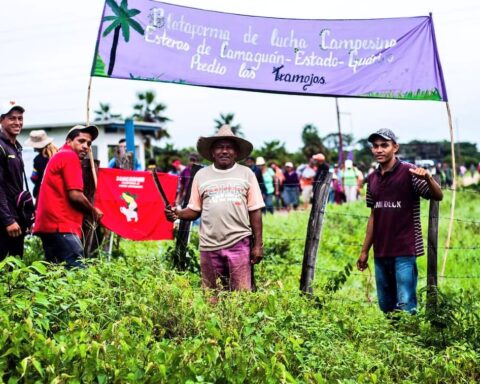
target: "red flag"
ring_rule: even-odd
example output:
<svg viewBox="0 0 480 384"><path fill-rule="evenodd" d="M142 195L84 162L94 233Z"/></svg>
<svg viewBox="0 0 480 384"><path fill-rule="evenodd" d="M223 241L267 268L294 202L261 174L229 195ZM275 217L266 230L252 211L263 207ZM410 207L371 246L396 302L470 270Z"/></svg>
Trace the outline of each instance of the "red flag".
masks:
<svg viewBox="0 0 480 384"><path fill-rule="evenodd" d="M173 223L167 221L164 211L165 205L155 184L151 172L101 168L98 174L98 185L95 198L95 206L103 212L104 216L101 221L102 225L121 236L133 240L168 240L173 239ZM157 173L161 184L169 201L174 202L177 188L178 176L162 173Z"/></svg>

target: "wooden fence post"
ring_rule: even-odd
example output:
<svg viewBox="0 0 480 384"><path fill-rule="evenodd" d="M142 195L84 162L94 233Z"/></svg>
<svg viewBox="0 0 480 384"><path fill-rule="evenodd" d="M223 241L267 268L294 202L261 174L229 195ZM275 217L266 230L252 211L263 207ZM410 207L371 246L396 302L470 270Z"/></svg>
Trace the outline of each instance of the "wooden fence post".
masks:
<svg viewBox="0 0 480 384"><path fill-rule="evenodd" d="M187 269L187 259L186 261L187 246L189 241L191 222L192 221L180 220L176 238L176 245L174 253L173 264L174 268L182 271ZM203 167L198 164L193 164L191 171L190 177L190 181L187 188L185 195L181 205L182 209L187 206L190 198L193 178L198 171Z"/></svg>
<svg viewBox="0 0 480 384"><path fill-rule="evenodd" d="M429 211L428 234L427 263L427 298L426 302L427 310L431 310L435 308L437 303L437 294L438 274L437 270L438 256L438 236L439 214L439 202L434 200L430 200ZM434 175L435 182L439 182L438 176Z"/></svg>
<svg viewBox="0 0 480 384"><path fill-rule="evenodd" d="M102 236L97 229L96 224L91 217L85 216L84 217L82 228L84 236L84 251L85 257L89 257L100 245L102 240ZM82 165L84 188L84 194L93 205L94 198L96 189L89 159L85 159L82 161ZM99 164L99 160L94 160L96 174L98 172Z"/></svg>
<svg viewBox="0 0 480 384"><path fill-rule="evenodd" d="M314 278L316 260L325 210L327 202L332 175L329 171L324 178L315 186L314 191L313 202L310 214L307 232L300 284L300 289L306 293L313 293L312 285Z"/></svg>

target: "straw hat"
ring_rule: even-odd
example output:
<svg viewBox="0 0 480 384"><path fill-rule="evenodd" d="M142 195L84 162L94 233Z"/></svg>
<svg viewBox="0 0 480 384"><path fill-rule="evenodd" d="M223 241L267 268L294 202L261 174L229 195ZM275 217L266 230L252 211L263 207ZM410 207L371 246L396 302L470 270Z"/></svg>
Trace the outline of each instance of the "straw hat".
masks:
<svg viewBox="0 0 480 384"><path fill-rule="evenodd" d="M256 158L256 165L257 165L261 166L266 164L265 159L262 157L260 156Z"/></svg>
<svg viewBox="0 0 480 384"><path fill-rule="evenodd" d="M53 142L53 138L48 137L47 133L43 130L32 130L29 135L29 137L25 142L25 146L29 146L38 149L44 148L44 147Z"/></svg>
<svg viewBox="0 0 480 384"><path fill-rule="evenodd" d="M238 148L237 160L239 161L244 159L249 156L249 155L253 149L253 145L248 141L239 137L234 135L232 131L230 126L225 124L221 126L217 133L213 136L207 137L199 137L197 144L197 150L202 157L213 162L214 160L211 153L211 148L214 142L219 141L217 140L227 139L235 142Z"/></svg>

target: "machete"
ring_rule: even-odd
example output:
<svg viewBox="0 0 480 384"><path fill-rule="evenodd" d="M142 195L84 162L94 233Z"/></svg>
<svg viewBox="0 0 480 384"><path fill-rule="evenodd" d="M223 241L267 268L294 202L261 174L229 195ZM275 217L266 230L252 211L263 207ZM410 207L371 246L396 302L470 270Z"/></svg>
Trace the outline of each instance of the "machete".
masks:
<svg viewBox="0 0 480 384"><path fill-rule="evenodd" d="M171 209L171 206L167 199L166 195L161 184L155 169L151 169L153 170L151 171L155 184L167 209Z"/></svg>

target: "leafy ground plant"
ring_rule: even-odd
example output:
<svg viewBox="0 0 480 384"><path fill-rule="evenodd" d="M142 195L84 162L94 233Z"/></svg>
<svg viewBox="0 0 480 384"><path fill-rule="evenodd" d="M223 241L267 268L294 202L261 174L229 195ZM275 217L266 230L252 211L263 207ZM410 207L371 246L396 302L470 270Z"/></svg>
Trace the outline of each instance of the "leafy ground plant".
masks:
<svg viewBox="0 0 480 384"><path fill-rule="evenodd" d="M102 256L88 261L88 269L70 271L44 263L41 248L36 238L29 239L25 261L9 257L0 263L0 377L3 382L104 383L450 383L475 383L480 380L479 301L478 281L480 270L477 263L464 261L463 257L474 258L474 249L449 255L446 277L440 281L436 313L426 311L424 290L420 292L421 303L418 316L399 316L394 319L385 318L378 309L376 303L367 301L368 279L353 268L363 237L368 211L362 203L343 206L328 206L318 256L313 297L299 294L299 281L308 214L301 212L265 217L265 260L256 268L258 291L254 293L222 293L216 306L211 304L210 293L201 289L198 271L175 272L169 267L167 243L143 243L121 241L122 256L108 261ZM475 225L480 199L477 195L459 196L457 217L470 221L470 225L455 223L452 246L473 248L478 237ZM420 288L425 286L425 258L420 258ZM448 221L440 219L440 245L444 242ZM426 219L427 204L422 206L422 220Z"/></svg>

